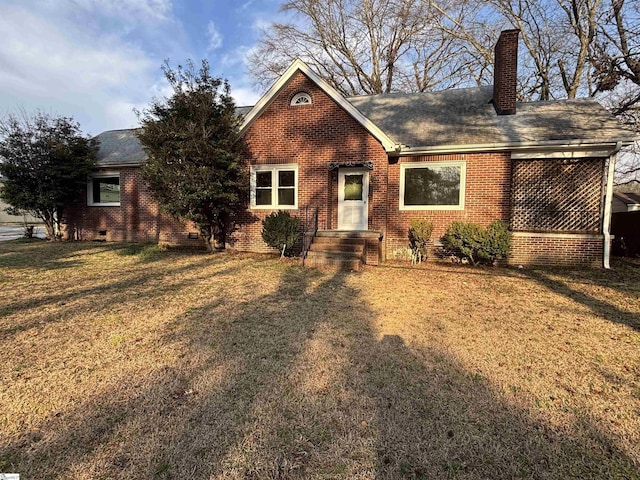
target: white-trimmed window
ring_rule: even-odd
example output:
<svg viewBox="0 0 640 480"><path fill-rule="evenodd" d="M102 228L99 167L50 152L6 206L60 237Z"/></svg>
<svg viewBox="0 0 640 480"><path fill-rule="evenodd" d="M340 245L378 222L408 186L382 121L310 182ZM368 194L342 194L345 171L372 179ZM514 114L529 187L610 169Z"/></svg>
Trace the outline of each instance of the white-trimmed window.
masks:
<svg viewBox="0 0 640 480"><path fill-rule="evenodd" d="M426 162L404 163L400 164L400 193L399 206L400 210L463 210L465 196L466 162L461 161L453 162Z"/></svg>
<svg viewBox="0 0 640 480"><path fill-rule="evenodd" d="M308 93L304 92L299 92L292 97L290 104L291 106L310 105L312 102L311 97Z"/></svg>
<svg viewBox="0 0 640 480"><path fill-rule="evenodd" d="M103 172L93 174L88 178L87 195L87 204L90 206L120 206L120 176L119 172Z"/></svg>
<svg viewBox="0 0 640 480"><path fill-rule="evenodd" d="M250 176L251 190L250 194L251 202L251 208L258 209L297 209L298 179L298 166L295 164L287 164L285 165L256 165L251 167L251 178Z"/></svg>

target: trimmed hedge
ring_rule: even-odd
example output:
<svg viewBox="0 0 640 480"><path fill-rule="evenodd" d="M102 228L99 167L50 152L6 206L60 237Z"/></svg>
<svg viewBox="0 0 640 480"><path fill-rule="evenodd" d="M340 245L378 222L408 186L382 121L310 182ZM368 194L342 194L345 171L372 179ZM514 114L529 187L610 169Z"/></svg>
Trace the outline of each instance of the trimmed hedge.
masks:
<svg viewBox="0 0 640 480"><path fill-rule="evenodd" d="M454 222L450 225L442 238L442 242L446 252L462 260L466 260L473 264L484 263L492 265L498 260L507 257L511 250L511 233L503 222L497 221L491 224L485 229L473 222Z"/></svg>

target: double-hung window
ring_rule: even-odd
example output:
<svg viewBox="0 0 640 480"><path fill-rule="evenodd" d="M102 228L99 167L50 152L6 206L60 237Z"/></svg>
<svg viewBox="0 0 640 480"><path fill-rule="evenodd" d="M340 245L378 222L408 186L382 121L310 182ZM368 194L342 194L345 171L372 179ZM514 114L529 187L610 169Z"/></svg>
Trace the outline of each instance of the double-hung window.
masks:
<svg viewBox="0 0 640 480"><path fill-rule="evenodd" d="M400 210L464 210L466 164L463 160L455 162L426 162L404 163L400 164L400 195L399 204Z"/></svg>
<svg viewBox="0 0 640 480"><path fill-rule="evenodd" d="M87 196L87 202L89 206L120 206L120 173L108 172L106 173L100 173L92 174L88 181Z"/></svg>
<svg viewBox="0 0 640 480"><path fill-rule="evenodd" d="M258 209L297 209L298 167L294 164L288 164L286 165L256 165L251 167L251 208Z"/></svg>

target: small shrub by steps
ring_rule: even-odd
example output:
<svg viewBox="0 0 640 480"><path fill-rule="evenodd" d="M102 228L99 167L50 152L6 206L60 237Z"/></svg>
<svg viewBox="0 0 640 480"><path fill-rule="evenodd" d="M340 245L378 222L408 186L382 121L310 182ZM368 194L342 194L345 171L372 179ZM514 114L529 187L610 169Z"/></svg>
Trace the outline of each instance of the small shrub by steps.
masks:
<svg viewBox="0 0 640 480"><path fill-rule="evenodd" d="M300 236L300 220L296 217L292 217L288 212L280 210L269 215L262 221L262 237L266 244L273 248L277 248L281 253L282 258L288 253L295 244Z"/></svg>

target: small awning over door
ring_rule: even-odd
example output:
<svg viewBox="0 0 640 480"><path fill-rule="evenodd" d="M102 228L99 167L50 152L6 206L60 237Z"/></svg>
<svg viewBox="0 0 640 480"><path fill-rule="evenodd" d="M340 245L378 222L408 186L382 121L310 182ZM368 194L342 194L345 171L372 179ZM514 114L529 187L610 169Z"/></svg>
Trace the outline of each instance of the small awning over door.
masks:
<svg viewBox="0 0 640 480"><path fill-rule="evenodd" d="M373 170L373 161L364 161L358 162L344 161L342 162L332 162L328 164L328 170L330 171L335 170L341 168L349 168L358 167L369 170Z"/></svg>

